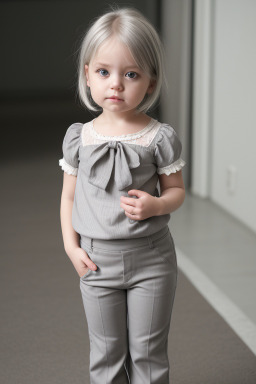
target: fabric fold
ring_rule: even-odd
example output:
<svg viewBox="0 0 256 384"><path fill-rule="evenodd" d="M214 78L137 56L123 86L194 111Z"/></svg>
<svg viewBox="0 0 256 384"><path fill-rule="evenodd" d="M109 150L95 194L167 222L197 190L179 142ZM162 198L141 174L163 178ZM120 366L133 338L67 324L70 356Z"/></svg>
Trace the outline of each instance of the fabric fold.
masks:
<svg viewBox="0 0 256 384"><path fill-rule="evenodd" d="M89 171L89 177L88 182L97 187L106 190L114 168L114 175L117 186L120 191L132 184L132 180L131 169L139 167L140 163L139 155L128 145L119 141L110 141L102 144L96 147L92 153L87 164Z"/></svg>

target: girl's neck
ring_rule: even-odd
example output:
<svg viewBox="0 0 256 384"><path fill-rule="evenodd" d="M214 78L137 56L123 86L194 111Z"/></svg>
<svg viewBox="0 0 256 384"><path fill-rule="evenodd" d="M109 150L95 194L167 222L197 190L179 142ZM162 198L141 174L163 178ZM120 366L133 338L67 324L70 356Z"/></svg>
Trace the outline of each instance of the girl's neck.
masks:
<svg viewBox="0 0 256 384"><path fill-rule="evenodd" d="M149 124L151 118L143 112L137 113L122 115L104 113L104 110L94 121L94 128L96 127L96 132L106 135L119 135L133 133L138 131L142 129Z"/></svg>

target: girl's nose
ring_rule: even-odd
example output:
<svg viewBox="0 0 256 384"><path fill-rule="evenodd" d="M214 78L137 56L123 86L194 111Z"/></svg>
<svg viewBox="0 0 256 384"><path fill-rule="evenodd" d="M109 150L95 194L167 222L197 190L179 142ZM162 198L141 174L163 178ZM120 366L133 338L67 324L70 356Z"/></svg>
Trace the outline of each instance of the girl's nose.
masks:
<svg viewBox="0 0 256 384"><path fill-rule="evenodd" d="M111 85L111 89L118 90L119 90L119 91L123 89L123 85L121 80L119 76L113 76L112 79Z"/></svg>

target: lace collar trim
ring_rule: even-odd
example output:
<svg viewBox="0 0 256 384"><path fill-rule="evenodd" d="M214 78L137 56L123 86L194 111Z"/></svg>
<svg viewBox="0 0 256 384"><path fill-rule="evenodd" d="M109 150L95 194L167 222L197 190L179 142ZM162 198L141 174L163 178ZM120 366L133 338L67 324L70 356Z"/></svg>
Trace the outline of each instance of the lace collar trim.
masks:
<svg viewBox="0 0 256 384"><path fill-rule="evenodd" d="M98 139L103 140L119 141L122 140L133 140L141 137L150 131L158 122L158 121L152 118L151 119L147 125L141 130L135 133L126 134L115 136L111 135L113 136L104 135L99 133L94 129L93 122L95 119L87 123L85 123L89 125L90 132L92 136Z"/></svg>

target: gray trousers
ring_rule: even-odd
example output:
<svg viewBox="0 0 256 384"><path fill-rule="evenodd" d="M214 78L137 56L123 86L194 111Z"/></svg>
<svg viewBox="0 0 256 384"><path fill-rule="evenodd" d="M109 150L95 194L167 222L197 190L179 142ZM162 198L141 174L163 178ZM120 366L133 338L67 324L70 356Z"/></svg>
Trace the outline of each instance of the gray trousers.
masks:
<svg viewBox="0 0 256 384"><path fill-rule="evenodd" d="M89 270L85 275L80 278L80 286L85 313L87 321L90 341L90 384L169 384L170 366L168 356L168 336L177 280L177 263L174 243L168 225L161 230L151 236L132 239L101 240L82 237L79 244L98 267L96 271Z"/></svg>

